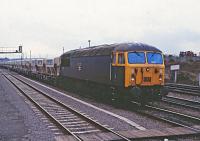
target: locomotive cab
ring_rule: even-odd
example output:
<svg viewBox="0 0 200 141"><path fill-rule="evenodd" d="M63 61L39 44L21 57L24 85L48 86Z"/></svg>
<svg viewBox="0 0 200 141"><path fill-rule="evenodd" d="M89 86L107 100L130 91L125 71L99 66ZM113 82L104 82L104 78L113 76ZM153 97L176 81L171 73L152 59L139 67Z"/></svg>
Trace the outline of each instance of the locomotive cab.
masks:
<svg viewBox="0 0 200 141"><path fill-rule="evenodd" d="M141 49L133 50L125 50L119 49L117 50L112 52L112 74L113 72L112 79L113 83L117 85L122 85L123 83L123 90L126 90L126 92L123 91L124 95L129 95L129 99L130 98L130 94L133 99L139 99L144 101L146 100L151 101L155 101L155 99L160 99L162 96L167 94L163 88L164 82L165 67L164 62L163 55L161 51L153 49L139 50Z"/></svg>

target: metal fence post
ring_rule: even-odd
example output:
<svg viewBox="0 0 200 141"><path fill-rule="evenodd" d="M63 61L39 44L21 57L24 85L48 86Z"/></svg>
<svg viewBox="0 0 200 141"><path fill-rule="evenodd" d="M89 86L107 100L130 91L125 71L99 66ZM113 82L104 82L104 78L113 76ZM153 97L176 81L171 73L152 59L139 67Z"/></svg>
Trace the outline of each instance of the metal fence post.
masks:
<svg viewBox="0 0 200 141"><path fill-rule="evenodd" d="M199 87L200 85L200 74L199 72L199 78L198 76L199 83Z"/></svg>
<svg viewBox="0 0 200 141"><path fill-rule="evenodd" d="M175 70L175 71L174 83L178 82L177 81L177 70Z"/></svg>

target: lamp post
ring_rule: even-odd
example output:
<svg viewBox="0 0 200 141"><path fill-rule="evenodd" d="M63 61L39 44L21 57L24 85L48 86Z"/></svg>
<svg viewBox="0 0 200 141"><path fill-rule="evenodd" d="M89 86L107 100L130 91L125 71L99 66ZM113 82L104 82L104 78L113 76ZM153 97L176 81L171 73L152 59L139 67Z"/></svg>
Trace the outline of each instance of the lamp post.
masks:
<svg viewBox="0 0 200 141"><path fill-rule="evenodd" d="M30 62L31 60L31 49L30 51Z"/></svg>
<svg viewBox="0 0 200 141"><path fill-rule="evenodd" d="M30 52L30 58L29 67L29 71L31 71L31 66L32 62L31 55L31 49Z"/></svg>
<svg viewBox="0 0 200 141"><path fill-rule="evenodd" d="M90 48L90 44L91 40L88 40L89 46Z"/></svg>
<svg viewBox="0 0 200 141"><path fill-rule="evenodd" d="M22 64L23 56L25 54L21 53L21 66L22 68Z"/></svg>

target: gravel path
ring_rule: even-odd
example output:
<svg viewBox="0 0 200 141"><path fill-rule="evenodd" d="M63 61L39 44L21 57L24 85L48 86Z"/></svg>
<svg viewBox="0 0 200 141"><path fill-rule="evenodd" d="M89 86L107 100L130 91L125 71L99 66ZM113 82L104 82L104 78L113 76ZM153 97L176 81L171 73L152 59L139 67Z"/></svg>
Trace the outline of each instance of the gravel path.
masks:
<svg viewBox="0 0 200 141"><path fill-rule="evenodd" d="M55 140L53 134L47 129L42 121L38 118L37 117L30 107L25 102L23 98L17 94L18 92L8 81L3 78L1 74L0 75L0 128L0 141L11 141L9 140L16 141L28 141L26 140L35 141L53 141Z"/></svg>

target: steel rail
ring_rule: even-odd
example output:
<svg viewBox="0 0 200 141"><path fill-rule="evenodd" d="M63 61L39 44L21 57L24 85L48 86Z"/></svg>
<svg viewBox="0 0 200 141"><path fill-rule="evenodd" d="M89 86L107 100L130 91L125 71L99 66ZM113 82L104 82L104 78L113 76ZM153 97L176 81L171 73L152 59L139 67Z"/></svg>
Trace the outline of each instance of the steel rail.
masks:
<svg viewBox="0 0 200 141"><path fill-rule="evenodd" d="M149 109L147 108L151 109L163 112L174 115L178 116L183 118L190 119L190 122L192 120L196 122L199 122L200 124L200 118L195 117L191 116L176 112L160 108L149 105L145 105L145 108ZM172 121L167 119L167 120L180 126L188 128L195 131L200 132L200 129L194 128L190 126L176 122Z"/></svg>
<svg viewBox="0 0 200 141"><path fill-rule="evenodd" d="M163 97L162 100L164 102L171 103L175 105L182 106L183 106L187 108L195 109L196 110L200 110L200 102L188 100L187 99L179 98L171 96L165 96L167 97Z"/></svg>
<svg viewBox="0 0 200 141"><path fill-rule="evenodd" d="M175 92L183 93L192 95L196 95L194 96L199 95L200 97L200 87L198 86L191 86L189 85L179 84L167 83L165 87Z"/></svg>
<svg viewBox="0 0 200 141"><path fill-rule="evenodd" d="M131 103L137 106L140 107L133 111L136 112L142 115L146 116L150 118L154 118L153 119L168 123L172 125L178 126L180 127L184 127L191 130L195 131L195 133L190 133L179 135L173 135L167 136L169 135L158 136L142 137L138 137L131 139L135 141L149 139L161 139L163 140L165 138L183 137L186 136L200 135L200 128L199 130L195 128L193 128L189 126L184 125L174 121L164 118L153 115L149 113L146 113L143 111L143 108L145 108L145 104L144 106L143 104L144 107L141 107L139 106L141 106L140 103L133 101L131 101ZM142 108L142 110L140 109L141 108Z"/></svg>
<svg viewBox="0 0 200 141"><path fill-rule="evenodd" d="M200 92L192 89L182 88L177 87L167 86L167 88L168 88L175 92L179 92L193 95L200 95Z"/></svg>
<svg viewBox="0 0 200 141"><path fill-rule="evenodd" d="M191 88L198 89L200 90L200 86L191 85L185 84L171 83L166 83L166 85L174 86L187 87Z"/></svg>
<svg viewBox="0 0 200 141"><path fill-rule="evenodd" d="M182 124L169 120L164 118L155 116L148 113L145 113L144 111L145 105L142 105L144 107L142 107L136 110L136 112L145 116L158 120L168 123L172 125L178 126L182 126L183 128ZM137 104L137 106L141 107L139 106L142 106L136 102L131 101L131 103L135 105L136 104Z"/></svg>
<svg viewBox="0 0 200 141"><path fill-rule="evenodd" d="M65 104L62 102L48 95L42 91L33 86L22 80L11 74L10 75L19 81L25 84L30 87L36 91L40 93L46 97L57 103L64 108L65 108L70 111L74 113L84 119L90 123L91 123L96 126L102 130L113 133L114 134L118 136L124 140L129 141L131 140L126 137L106 127L97 122L92 119L88 117L87 117L81 113ZM77 137L79 138L78 135Z"/></svg>
<svg viewBox="0 0 200 141"><path fill-rule="evenodd" d="M153 118L157 120L163 121L173 125L184 127L190 129L194 131L200 132L200 129L194 128L190 126L182 124L166 118L167 117L161 117L153 115L149 113L144 112L147 111L149 109L155 110L163 112L170 114L172 114L176 115L180 117L180 116L184 118L187 118L193 120L197 120L200 124L200 118L194 117L180 113L164 109L163 109L149 105L143 105L143 107L137 109L136 112L145 116L147 116L151 118ZM135 105L136 104L138 103L135 102L130 102Z"/></svg>

